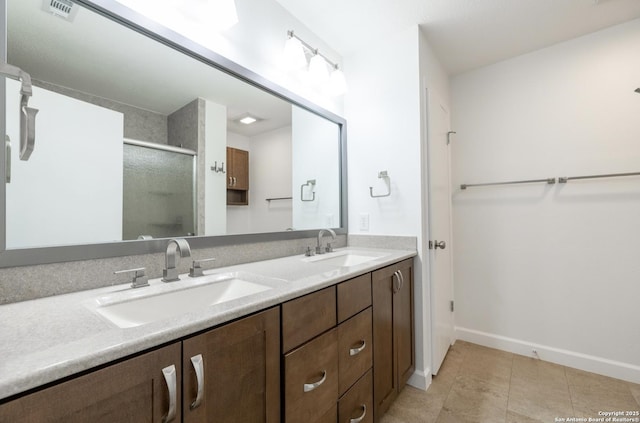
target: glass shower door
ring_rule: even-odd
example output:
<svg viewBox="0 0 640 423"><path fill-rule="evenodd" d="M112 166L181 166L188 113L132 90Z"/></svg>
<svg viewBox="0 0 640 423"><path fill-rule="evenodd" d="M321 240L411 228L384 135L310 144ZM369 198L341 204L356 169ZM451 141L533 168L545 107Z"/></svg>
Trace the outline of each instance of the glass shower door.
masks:
<svg viewBox="0 0 640 423"><path fill-rule="evenodd" d="M142 236L157 238L194 235L196 231L195 226L195 154L163 150L161 144L159 147L124 144L123 224L123 240L137 239Z"/></svg>

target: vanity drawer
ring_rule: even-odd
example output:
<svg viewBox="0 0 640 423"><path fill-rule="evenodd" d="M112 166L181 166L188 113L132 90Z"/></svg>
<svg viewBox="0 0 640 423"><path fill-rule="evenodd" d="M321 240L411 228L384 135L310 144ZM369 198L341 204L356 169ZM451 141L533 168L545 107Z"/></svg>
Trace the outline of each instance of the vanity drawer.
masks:
<svg viewBox="0 0 640 423"><path fill-rule="evenodd" d="M311 422L317 420L319 416L323 416L336 403L338 396L338 387L337 328L311 341L299 348L284 356L285 385L284 387L285 423Z"/></svg>
<svg viewBox="0 0 640 423"><path fill-rule="evenodd" d="M338 352L339 374L339 391L341 395L348 390L364 373L372 367L373 361L372 320L372 309L370 307L338 326Z"/></svg>
<svg viewBox="0 0 640 423"><path fill-rule="evenodd" d="M373 423L373 381L372 370L370 370L339 400L338 407L338 423Z"/></svg>
<svg viewBox="0 0 640 423"><path fill-rule="evenodd" d="M338 306L337 311L338 319L338 323L342 322L368 307L372 304L371 281L371 274L369 273L344 282L337 285L337 300Z"/></svg>
<svg viewBox="0 0 640 423"><path fill-rule="evenodd" d="M287 352L331 328L336 325L336 300L335 287L332 286L313 293L282 304L282 334L283 352Z"/></svg>

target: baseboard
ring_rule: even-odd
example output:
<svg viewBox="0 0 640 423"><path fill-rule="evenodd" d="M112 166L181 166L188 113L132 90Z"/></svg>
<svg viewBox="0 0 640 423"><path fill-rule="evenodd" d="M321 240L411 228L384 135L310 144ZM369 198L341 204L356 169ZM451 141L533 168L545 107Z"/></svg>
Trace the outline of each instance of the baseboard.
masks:
<svg viewBox="0 0 640 423"><path fill-rule="evenodd" d="M430 386L432 378L431 372L432 371L428 368L423 371L416 370L408 379L407 384L419 389L426 391L429 386Z"/></svg>
<svg viewBox="0 0 640 423"><path fill-rule="evenodd" d="M640 366L630 364L607 359L529 342L456 326L456 339L506 351L525 356L532 357L558 364L635 383L640 383ZM537 354L532 353L534 349Z"/></svg>

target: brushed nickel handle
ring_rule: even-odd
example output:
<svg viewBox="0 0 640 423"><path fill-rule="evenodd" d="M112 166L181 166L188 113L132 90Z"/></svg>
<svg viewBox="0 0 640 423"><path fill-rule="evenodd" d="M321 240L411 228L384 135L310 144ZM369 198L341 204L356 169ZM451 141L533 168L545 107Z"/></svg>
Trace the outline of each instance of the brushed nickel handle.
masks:
<svg viewBox="0 0 640 423"><path fill-rule="evenodd" d="M366 347L366 342L364 339L360 341L361 343L361 345L360 346L355 348L351 348L349 352L351 357L357 355L363 351Z"/></svg>
<svg viewBox="0 0 640 423"><path fill-rule="evenodd" d="M398 292L400 289L400 280L399 271L395 271L393 274L394 277L395 275L395 280L392 276L392 291L394 294ZM397 281L397 285L396 283Z"/></svg>
<svg viewBox="0 0 640 423"><path fill-rule="evenodd" d="M446 248L446 242L444 241L439 241L435 240L434 243L434 249L438 250L436 249L439 249L437 248L444 249Z"/></svg>
<svg viewBox="0 0 640 423"><path fill-rule="evenodd" d="M204 393L204 373L203 358L201 354L191 357L191 361L194 368L196 374L197 388L197 394L195 399L190 406L192 410L196 408L201 404Z"/></svg>
<svg viewBox="0 0 640 423"><path fill-rule="evenodd" d="M11 181L11 143L10 138L9 136L5 134L5 177L6 183L10 183Z"/></svg>
<svg viewBox="0 0 640 423"><path fill-rule="evenodd" d="M398 291L402 290L402 289L404 286L404 278L403 274L401 270L398 270L399 280L400 278Z"/></svg>
<svg viewBox="0 0 640 423"><path fill-rule="evenodd" d="M233 179L230 175L229 177L229 186L232 186L233 182Z"/></svg>
<svg viewBox="0 0 640 423"><path fill-rule="evenodd" d="M359 423L365 418L367 411L367 409L366 404L362 404L361 406L363 409L362 415L356 418L350 419L349 423Z"/></svg>
<svg viewBox="0 0 640 423"><path fill-rule="evenodd" d="M327 377L327 373L326 370L323 370L323 375L321 379L317 382L311 383L305 383L303 389L304 392L310 392L316 389L320 386L325 382Z"/></svg>
<svg viewBox="0 0 640 423"><path fill-rule="evenodd" d="M231 185L236 186L237 184L237 178L235 177L231 178L233 179L233 184Z"/></svg>
<svg viewBox="0 0 640 423"><path fill-rule="evenodd" d="M175 364L161 369L166 382L169 394L169 407L167 415L162 418L162 423L168 423L174 420L176 416L177 406L177 381Z"/></svg>

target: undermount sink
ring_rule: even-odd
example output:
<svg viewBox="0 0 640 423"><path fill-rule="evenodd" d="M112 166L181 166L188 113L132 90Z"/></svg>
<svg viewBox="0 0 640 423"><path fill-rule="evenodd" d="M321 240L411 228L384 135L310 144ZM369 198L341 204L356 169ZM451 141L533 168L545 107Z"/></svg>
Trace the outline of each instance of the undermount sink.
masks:
<svg viewBox="0 0 640 423"><path fill-rule="evenodd" d="M273 280L242 272L206 275L195 279L184 278L180 282L158 285L133 291L122 292L98 298L89 305L95 312L121 328L129 328L184 314L218 304L234 300L271 289L275 286L273 281L282 282L278 280Z"/></svg>
<svg viewBox="0 0 640 423"><path fill-rule="evenodd" d="M340 267L348 267L357 265L381 258L385 255L371 252L349 251L338 251L340 252L327 253L310 257L304 257L303 261L311 263L320 263Z"/></svg>

